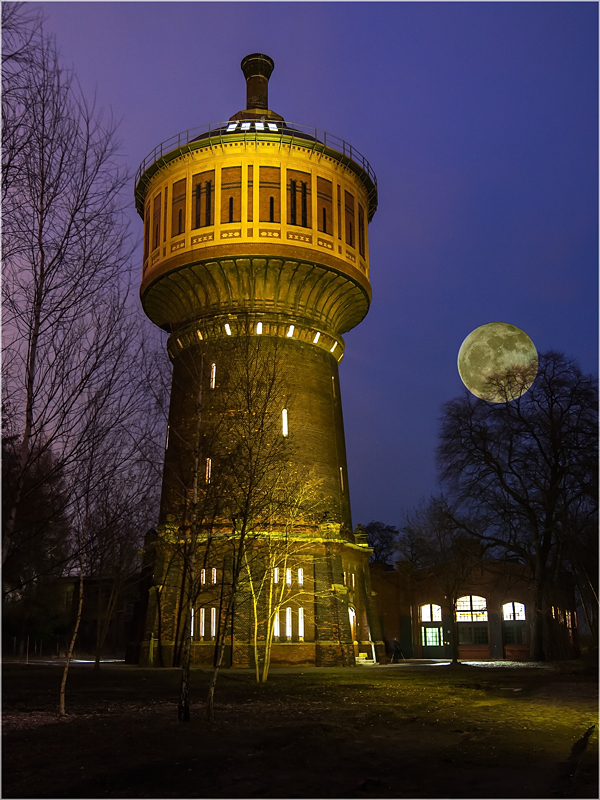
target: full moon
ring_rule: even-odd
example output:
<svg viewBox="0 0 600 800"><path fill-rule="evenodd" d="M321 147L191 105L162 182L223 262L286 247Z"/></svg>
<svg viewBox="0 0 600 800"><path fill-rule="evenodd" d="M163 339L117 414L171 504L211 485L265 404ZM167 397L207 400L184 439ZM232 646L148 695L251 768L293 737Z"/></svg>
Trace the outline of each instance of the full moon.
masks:
<svg viewBox="0 0 600 800"><path fill-rule="evenodd" d="M527 334L516 326L506 323L495 322L480 326L467 336L461 345L458 356L458 369L461 379L468 390L478 398L495 403L504 403L518 398L527 391L535 379L538 367L538 356L535 346Z"/></svg>

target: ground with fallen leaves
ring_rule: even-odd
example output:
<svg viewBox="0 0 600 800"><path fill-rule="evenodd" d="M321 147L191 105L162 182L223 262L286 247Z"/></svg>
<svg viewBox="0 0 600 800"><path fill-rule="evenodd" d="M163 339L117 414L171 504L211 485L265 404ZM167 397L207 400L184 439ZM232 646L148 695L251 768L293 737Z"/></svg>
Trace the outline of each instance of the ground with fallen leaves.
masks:
<svg viewBox="0 0 600 800"><path fill-rule="evenodd" d="M58 664L3 664L3 798L369 798L594 798L598 797L597 675L580 664L525 666L449 666L409 662L347 669L273 670L267 684L257 685L250 670L223 670L217 687L215 723L206 722L203 701L210 676L208 671L193 670L191 684L192 722L177 722L179 671L106 664L96 674L90 665L73 664L67 684L67 718L59 718L56 712L62 667Z"/></svg>

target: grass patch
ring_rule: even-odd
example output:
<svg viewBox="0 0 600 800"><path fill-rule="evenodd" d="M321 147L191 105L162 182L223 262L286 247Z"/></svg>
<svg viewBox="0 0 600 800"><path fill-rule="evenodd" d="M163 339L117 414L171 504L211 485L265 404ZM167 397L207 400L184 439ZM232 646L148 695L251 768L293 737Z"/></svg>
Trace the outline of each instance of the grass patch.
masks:
<svg viewBox="0 0 600 800"><path fill-rule="evenodd" d="M4 797L597 797L596 734L589 735L583 752L569 762L573 747L597 720L596 675L556 670L451 667L273 670L267 684L256 685L252 671L223 671L217 688L215 725L205 723L203 703L211 672L194 668L191 677L192 721L188 725L176 723L179 671L106 665L96 674L88 664L73 667L67 687L67 721L55 716L61 672L59 666L10 664L4 666Z"/></svg>

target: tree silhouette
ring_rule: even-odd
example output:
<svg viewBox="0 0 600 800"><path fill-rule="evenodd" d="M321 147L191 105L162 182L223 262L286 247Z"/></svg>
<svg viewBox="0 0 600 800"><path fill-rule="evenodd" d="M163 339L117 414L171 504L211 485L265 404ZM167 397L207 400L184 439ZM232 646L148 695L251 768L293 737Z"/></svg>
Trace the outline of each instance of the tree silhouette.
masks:
<svg viewBox="0 0 600 800"><path fill-rule="evenodd" d="M451 523L528 566L534 586L535 601L531 657L537 660L545 659L545 631L550 608L548 593L562 582L566 571L572 573L581 596L585 597L593 631L597 629L597 579L598 539L590 532L597 529L597 467L598 463L597 382L594 377L583 375L575 362L554 351L541 356L537 378L526 393L514 400L492 405L467 393L445 404L442 414L438 461L441 476L452 510Z"/></svg>

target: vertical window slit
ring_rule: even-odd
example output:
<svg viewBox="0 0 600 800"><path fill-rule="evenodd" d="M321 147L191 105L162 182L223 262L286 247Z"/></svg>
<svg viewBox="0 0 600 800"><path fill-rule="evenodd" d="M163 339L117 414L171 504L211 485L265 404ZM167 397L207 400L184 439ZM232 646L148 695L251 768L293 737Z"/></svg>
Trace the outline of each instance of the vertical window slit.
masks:
<svg viewBox="0 0 600 800"><path fill-rule="evenodd" d="M284 437L288 437L288 416L287 409L284 408L282 411L282 433Z"/></svg>

